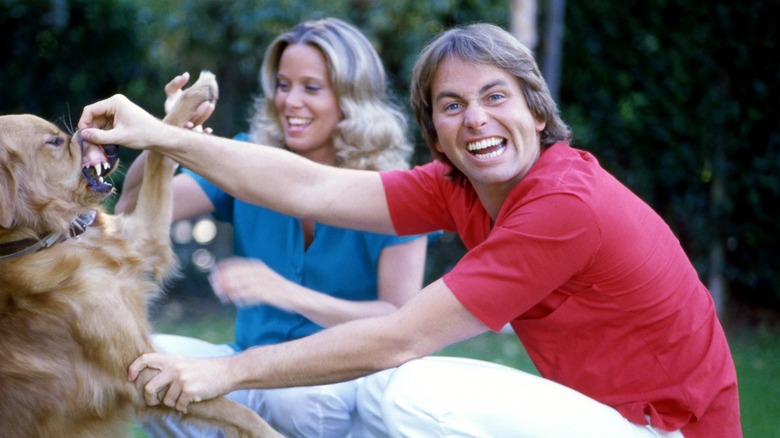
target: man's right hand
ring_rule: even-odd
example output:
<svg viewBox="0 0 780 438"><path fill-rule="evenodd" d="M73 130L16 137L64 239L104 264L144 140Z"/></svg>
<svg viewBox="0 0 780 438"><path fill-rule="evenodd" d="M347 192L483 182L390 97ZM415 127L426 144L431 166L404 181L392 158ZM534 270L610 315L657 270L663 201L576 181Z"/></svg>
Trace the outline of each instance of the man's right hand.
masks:
<svg viewBox="0 0 780 438"><path fill-rule="evenodd" d="M174 127L165 124L132 102L125 96L118 94L106 99L92 104L85 107L78 123L81 137L86 141L96 144L114 144L129 147L135 149L145 149L150 146L160 144L160 140L166 138L165 131Z"/></svg>

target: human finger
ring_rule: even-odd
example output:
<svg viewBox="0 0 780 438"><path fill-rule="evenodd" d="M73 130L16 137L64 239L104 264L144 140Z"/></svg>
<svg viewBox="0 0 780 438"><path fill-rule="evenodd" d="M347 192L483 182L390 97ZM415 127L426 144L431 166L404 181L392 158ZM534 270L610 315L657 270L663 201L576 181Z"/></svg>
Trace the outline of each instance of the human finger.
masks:
<svg viewBox="0 0 780 438"><path fill-rule="evenodd" d="M216 296L222 304L227 304L230 302L229 298L226 293L223 283L223 277L220 270L218 264L210 273L208 276L208 280Z"/></svg>
<svg viewBox="0 0 780 438"><path fill-rule="evenodd" d="M162 132L156 125L162 125L162 122L135 104L123 95L115 95L108 99L86 106L78 123L80 129L79 134L83 140L95 144L115 144L137 149L143 149L153 144L159 144Z"/></svg>
<svg viewBox="0 0 780 438"><path fill-rule="evenodd" d="M154 378L160 374L162 368L159 364L155 365L153 363L156 353L148 353L138 357L128 368L128 380L137 384L143 385L143 389L142 393L145 403L149 406L155 406L159 405L168 389L167 385L158 390L153 390L150 384Z"/></svg>
<svg viewBox="0 0 780 438"><path fill-rule="evenodd" d="M128 381L134 382L142 371L147 368L158 370L162 370L163 363L161 361L162 353L144 353L135 359L128 368Z"/></svg>
<svg viewBox="0 0 780 438"><path fill-rule="evenodd" d="M195 126L203 125L206 121L213 113L215 109L215 105L213 101L204 101L194 111L190 120L193 124Z"/></svg>
<svg viewBox="0 0 780 438"><path fill-rule="evenodd" d="M173 381L167 388L160 402L164 405L169 407L178 409L178 405L181 394L181 386ZM186 412L186 404L184 404L183 407Z"/></svg>
<svg viewBox="0 0 780 438"><path fill-rule="evenodd" d="M182 88L185 86L189 79L189 73L185 73L175 77L165 85L164 89L166 96L164 103L164 110L166 114L170 113L181 97L183 93Z"/></svg>
<svg viewBox="0 0 780 438"><path fill-rule="evenodd" d="M115 106L115 96L111 98L102 100L86 106L83 110L81 116L77 125L79 129L95 127L105 127L113 120L116 109Z"/></svg>
<svg viewBox="0 0 780 438"><path fill-rule="evenodd" d="M188 400L182 393L177 400L175 407L175 409L185 414L186 414L190 403L197 403L202 401L200 397L195 396Z"/></svg>
<svg viewBox="0 0 780 438"><path fill-rule="evenodd" d="M183 385L180 377L182 370L177 366L183 359L182 357L162 354L158 354L150 359L153 363L147 363L147 366L160 371L155 375L144 385L143 392L147 405L152 406L163 404L172 408L176 406L183 391ZM160 362L153 362L156 358Z"/></svg>
<svg viewBox="0 0 780 438"><path fill-rule="evenodd" d="M164 86L164 90L167 96L169 97L175 94L179 91L188 83L190 79L190 74L187 72L185 72L176 76Z"/></svg>

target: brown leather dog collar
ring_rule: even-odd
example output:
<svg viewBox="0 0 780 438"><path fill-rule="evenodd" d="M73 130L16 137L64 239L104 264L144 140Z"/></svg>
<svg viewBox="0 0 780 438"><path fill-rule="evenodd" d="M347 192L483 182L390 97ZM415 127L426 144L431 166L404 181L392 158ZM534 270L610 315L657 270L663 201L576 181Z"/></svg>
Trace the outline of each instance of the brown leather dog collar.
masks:
<svg viewBox="0 0 780 438"><path fill-rule="evenodd" d="M97 215L97 210L91 210L87 212L79 215L71 222L68 235L53 232L38 240L32 238L0 244L0 262L14 259L52 246L69 238L74 238L84 233L89 226L93 223Z"/></svg>

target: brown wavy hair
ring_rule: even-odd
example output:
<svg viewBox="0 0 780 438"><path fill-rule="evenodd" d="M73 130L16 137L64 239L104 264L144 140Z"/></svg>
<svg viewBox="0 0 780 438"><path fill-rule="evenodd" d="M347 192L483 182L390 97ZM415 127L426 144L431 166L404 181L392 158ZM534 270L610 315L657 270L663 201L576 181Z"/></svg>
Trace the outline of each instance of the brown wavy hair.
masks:
<svg viewBox="0 0 780 438"><path fill-rule="evenodd" d="M449 165L452 169L450 176L459 181L464 176L446 157L434 147L438 138L432 119L432 86L433 78L439 65L445 58L453 56L474 64L488 64L501 68L517 78L528 106L535 119L545 121L546 125L540 135L541 146L542 150L559 141L571 141L571 131L561 118L556 104L550 93L531 52L508 32L495 25L481 23L451 29L442 33L426 46L419 57L413 70L410 89L411 104L422 135L433 157Z"/></svg>

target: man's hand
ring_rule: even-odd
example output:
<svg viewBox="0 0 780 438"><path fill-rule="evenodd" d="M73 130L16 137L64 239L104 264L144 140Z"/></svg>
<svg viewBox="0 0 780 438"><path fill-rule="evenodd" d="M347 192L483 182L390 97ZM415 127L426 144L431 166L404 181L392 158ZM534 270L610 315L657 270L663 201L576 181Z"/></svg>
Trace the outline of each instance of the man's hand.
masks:
<svg viewBox="0 0 780 438"><path fill-rule="evenodd" d="M144 387L144 397L148 406L156 406L162 404L186 413L189 403L202 401L220 396L231 391L229 379L231 374L225 358L200 359L157 353L147 353L138 357L130 366L128 372L128 381L135 381L143 370L147 368L161 371L157 375L150 379Z"/></svg>
<svg viewBox="0 0 780 438"><path fill-rule="evenodd" d="M166 129L175 129L163 124L160 120L151 115L122 95L117 94L108 99L86 106L78 123L79 133L84 140L95 144L114 144L129 147L135 149L144 149L152 145L159 144L161 139L166 137Z"/></svg>

